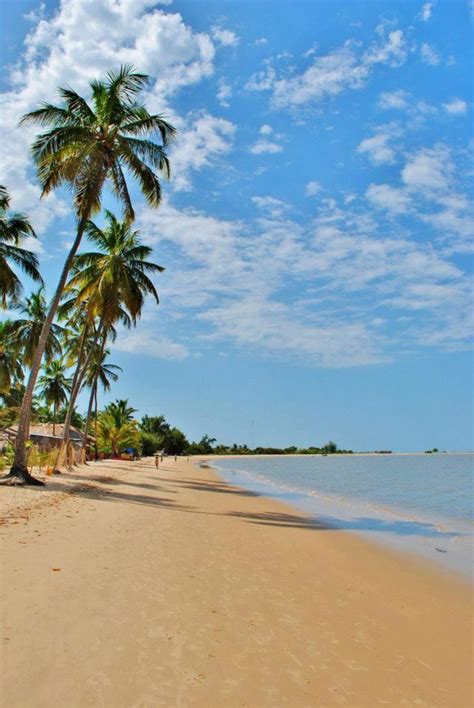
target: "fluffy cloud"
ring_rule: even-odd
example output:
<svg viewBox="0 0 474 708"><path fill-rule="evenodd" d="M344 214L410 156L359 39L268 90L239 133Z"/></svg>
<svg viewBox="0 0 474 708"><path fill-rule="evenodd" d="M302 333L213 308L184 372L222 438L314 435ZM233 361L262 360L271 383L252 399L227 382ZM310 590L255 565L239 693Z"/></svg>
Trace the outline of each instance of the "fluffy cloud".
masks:
<svg viewBox="0 0 474 708"><path fill-rule="evenodd" d="M213 164L219 157L228 153L232 148L232 140L236 129L234 124L225 119L216 117L204 111L189 114L180 133L179 139L172 148L170 154L173 172L172 183L175 190L192 190L191 174L195 171L200 170Z"/></svg>
<svg viewBox="0 0 474 708"><path fill-rule="evenodd" d="M365 139L361 141L357 148L357 152L361 154L366 154L373 163L378 164L390 164L394 162L395 156L395 152L393 148L389 146L389 142L392 137L392 131L383 131L377 133L373 136Z"/></svg>
<svg viewBox="0 0 474 708"><path fill-rule="evenodd" d="M313 180L309 182L308 182L305 188L305 194L308 198L309 197L316 195L321 190L321 186L319 182L314 180Z"/></svg>
<svg viewBox="0 0 474 708"><path fill-rule="evenodd" d="M454 169L451 161L449 149L441 144L431 149L422 149L409 156L406 164L401 173L402 179L409 189L422 191L427 190L437 190L447 188L449 177Z"/></svg>
<svg viewBox="0 0 474 708"><path fill-rule="evenodd" d="M381 93L378 103L379 107L386 109L406 109L410 103L408 101L409 97L409 93L402 89L391 92L385 92Z"/></svg>
<svg viewBox="0 0 474 708"><path fill-rule="evenodd" d="M238 36L232 31L218 27L214 27L212 31L212 35L215 40L224 46L229 46L234 47L238 45L240 41Z"/></svg>
<svg viewBox="0 0 474 708"><path fill-rule="evenodd" d="M279 153L283 151L283 147L279 144L273 141L261 139L255 142L250 148L250 152L253 154L260 154L267 153L272 154Z"/></svg>
<svg viewBox="0 0 474 708"><path fill-rule="evenodd" d="M432 47L427 43L422 43L420 50L420 54L423 62L428 65L435 66L440 63L440 57Z"/></svg>
<svg viewBox="0 0 474 708"><path fill-rule="evenodd" d="M465 100L458 98L454 98L447 102L442 105L444 109L448 114L455 115L464 115L467 111L467 104Z"/></svg>
<svg viewBox="0 0 474 708"><path fill-rule="evenodd" d="M9 189L19 208L28 211L39 232L44 232L50 222L67 214L66 204L56 194L39 204L39 191L29 174L29 146L35 129L18 129L17 124L22 114L44 101L55 101L57 85L69 85L87 95L89 82L111 67L130 62L154 77L146 100L150 110L170 112L167 103L168 99L185 86L196 83L213 73L214 46L208 34L193 32L184 22L179 13L167 13L153 7L157 4L149 0L103 0L99 3L85 3L80 0L62 1L58 11L48 19L39 14L31 18L35 25L26 38L24 56L11 72L12 89L0 97L2 153L0 167L2 179ZM226 140L231 134L231 125L213 122L208 118L199 120L186 138L187 146L198 146L190 170L207 164L214 154L227 151ZM189 184L189 178L184 174L183 161L178 150L177 157L177 184ZM202 139L210 138L210 158L203 155Z"/></svg>
<svg viewBox="0 0 474 708"><path fill-rule="evenodd" d="M291 205L273 196L253 196L252 201L259 213L257 218L238 222L215 218L201 211L176 209L166 202L160 212L145 210L138 224L148 241L167 256L164 262L167 267L160 289L169 317L178 316L185 333L192 327L194 348L215 341L226 342L267 355L297 359L324 366L352 366L385 361L391 357L392 343L387 333L395 328L406 343L447 348L464 346L470 333L459 321L454 328L453 311L467 306L467 278L442 250L413 241L395 221L408 210L416 211L415 192L386 185L370 185L365 198L376 210L368 210L362 201L351 200L350 206L339 207L334 199L320 199L314 220L305 225L290 219ZM411 329L411 318L405 326L397 322L401 315L424 312L422 325ZM464 209L467 202L444 194L444 209ZM435 330L444 328L454 337L447 335L436 343ZM389 211L392 222L384 222L384 214ZM427 335L422 342L420 331Z"/></svg>
<svg viewBox="0 0 474 708"><path fill-rule="evenodd" d="M250 199L255 205L259 209L263 210L273 217L280 217L289 207L287 203L279 199L269 196L254 196Z"/></svg>
<svg viewBox="0 0 474 708"><path fill-rule="evenodd" d="M385 64L393 67L398 66L405 61L407 52L405 39L402 30L392 30L387 33L384 26L379 26L377 30L378 38L364 52L356 43L349 41L334 51L322 56L316 55L307 69L301 73L287 77L279 77L274 67L268 61L265 68L252 76L246 85L246 89L259 91L272 90L272 104L278 108L304 106L339 94L347 89L360 89L367 81L376 65Z"/></svg>
<svg viewBox="0 0 474 708"><path fill-rule="evenodd" d="M420 15L422 20L426 22L427 21L431 18L433 5L431 2L425 2L423 6Z"/></svg>
<svg viewBox="0 0 474 708"><path fill-rule="evenodd" d="M259 133L262 137L257 140L249 149L252 154L273 154L283 152L283 146L274 139L280 139L284 136L279 135L275 135L273 140L268 137L274 133L273 129L269 124L265 124L260 127Z"/></svg>
<svg viewBox="0 0 474 708"><path fill-rule="evenodd" d="M151 330L146 327L142 326L139 329L124 333L120 335L112 346L116 350L128 353L134 353L143 354L161 359L176 361L186 359L189 355L189 351L183 344L173 341L167 337L157 336L155 327Z"/></svg>
<svg viewBox="0 0 474 708"><path fill-rule="evenodd" d="M402 213L406 211L410 205L410 197L401 189L385 184L375 185L377 184L370 184L365 195L371 204L379 208L385 209L391 212Z"/></svg>
<svg viewBox="0 0 474 708"><path fill-rule="evenodd" d="M221 106L228 108L230 104L229 103L228 99L232 97L232 87L221 78L218 85L217 97Z"/></svg>

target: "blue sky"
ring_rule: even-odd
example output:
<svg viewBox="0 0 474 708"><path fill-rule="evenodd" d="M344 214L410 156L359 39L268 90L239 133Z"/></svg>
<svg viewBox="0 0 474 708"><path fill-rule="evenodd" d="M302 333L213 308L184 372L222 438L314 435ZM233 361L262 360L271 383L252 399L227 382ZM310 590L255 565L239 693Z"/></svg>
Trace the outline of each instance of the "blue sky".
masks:
<svg viewBox="0 0 474 708"><path fill-rule="evenodd" d="M126 61L153 77L145 101L151 110L166 114L180 130L170 154L173 176L160 211L149 210L136 193L137 226L166 271L158 280L161 307L148 306L136 331L119 335L111 359L125 369L111 396L128 397L141 413L163 413L195 440L208 432L223 442L250 442L253 420L256 445L319 444L331 439L353 449L472 449L471 265L472 243L472 3L462 0L424 2L298 2L102 0L36 3L27 0L2 3L3 20L1 107L3 155L0 175L12 194L12 206L30 213L40 237L36 245L50 292L54 287L74 229L68 193L60 191L42 202L27 153L34 131L16 128L19 117L43 100L54 100L57 85L70 85L85 96L89 80Z"/></svg>

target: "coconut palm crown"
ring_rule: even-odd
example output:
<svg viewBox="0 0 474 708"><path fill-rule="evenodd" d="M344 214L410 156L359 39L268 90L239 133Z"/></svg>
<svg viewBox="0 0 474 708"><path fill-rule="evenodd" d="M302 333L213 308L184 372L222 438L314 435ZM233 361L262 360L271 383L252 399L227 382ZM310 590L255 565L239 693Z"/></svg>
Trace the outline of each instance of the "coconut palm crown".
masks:
<svg viewBox="0 0 474 708"><path fill-rule="evenodd" d="M22 292L22 283L10 265L17 266L35 281L43 283L38 268L38 260L35 254L19 245L23 238L36 236L35 232L28 219L24 214L9 211L10 198L5 187L0 184L0 305L5 308L7 304L7 299L17 300Z"/></svg>
<svg viewBox="0 0 474 708"><path fill-rule="evenodd" d="M31 367L34 359L34 355L40 338L47 312L47 303L43 293L43 288L40 289L16 304L14 309L20 313L20 318L12 322L10 326L12 337L15 341L18 349L21 353L23 362L26 366ZM61 354L61 345L60 338L63 333L63 328L57 324L52 324L46 344L45 351L45 358L48 363L56 356Z"/></svg>
<svg viewBox="0 0 474 708"><path fill-rule="evenodd" d="M31 149L44 195L63 184L71 185L74 193L74 203L78 220L87 219L100 210L102 190L106 180L110 180L111 187L123 207L126 220L134 220L134 212L126 178L127 171L136 179L148 203L157 207L161 200L161 186L157 171L169 177L170 167L165 148L177 131L160 115L153 115L136 99L150 80L147 75L135 72L132 66L124 65L119 70L107 72L106 81L91 81L91 102L87 101L70 88L59 88L59 94L63 101L61 106L46 103L23 117L21 124L33 124L51 128L38 137ZM155 140L158 135L162 141L160 146Z"/></svg>
<svg viewBox="0 0 474 708"><path fill-rule="evenodd" d="M124 308L134 324L140 316L146 295L150 294L158 304L159 300L156 288L149 276L164 271L163 267L147 260L152 252L152 248L143 244L138 231L133 231L126 221L121 223L110 211L106 211L106 227L101 229L91 221L85 226L88 239L100 250L79 254L74 261L74 271L68 287L76 290L76 298L79 303L87 301L89 310L95 316L99 315L105 322L116 322L120 318Z"/></svg>

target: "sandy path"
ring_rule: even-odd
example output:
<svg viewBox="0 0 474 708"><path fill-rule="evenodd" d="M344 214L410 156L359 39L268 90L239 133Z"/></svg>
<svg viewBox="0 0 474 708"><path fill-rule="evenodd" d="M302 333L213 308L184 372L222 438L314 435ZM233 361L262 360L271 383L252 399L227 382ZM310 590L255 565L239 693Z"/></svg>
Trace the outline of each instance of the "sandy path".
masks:
<svg viewBox="0 0 474 708"><path fill-rule="evenodd" d="M471 592L465 584L340 531L320 529L282 504L225 485L208 469L195 469L192 464L168 462L158 471L143 462L132 465L113 463L80 471L83 478L98 474L117 475L116 481L67 495L45 490L27 490L29 520L21 519L21 507L1 530L2 671L0 676L1 706L26 708L46 705L50 708L152 706L408 706L417 705L465 707L472 705L470 652ZM24 490L2 490L20 500Z"/></svg>

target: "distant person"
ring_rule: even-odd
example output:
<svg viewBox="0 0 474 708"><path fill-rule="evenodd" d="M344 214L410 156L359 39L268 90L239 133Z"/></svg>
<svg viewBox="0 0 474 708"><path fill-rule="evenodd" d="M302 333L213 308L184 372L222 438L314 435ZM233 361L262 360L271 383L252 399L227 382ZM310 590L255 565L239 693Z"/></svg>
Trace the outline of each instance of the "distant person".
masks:
<svg viewBox="0 0 474 708"><path fill-rule="evenodd" d="M175 453L174 460L177 461L177 456Z"/></svg>
<svg viewBox="0 0 474 708"><path fill-rule="evenodd" d="M159 454L157 453L156 452L154 456L155 458L155 468L158 468L159 466Z"/></svg>

